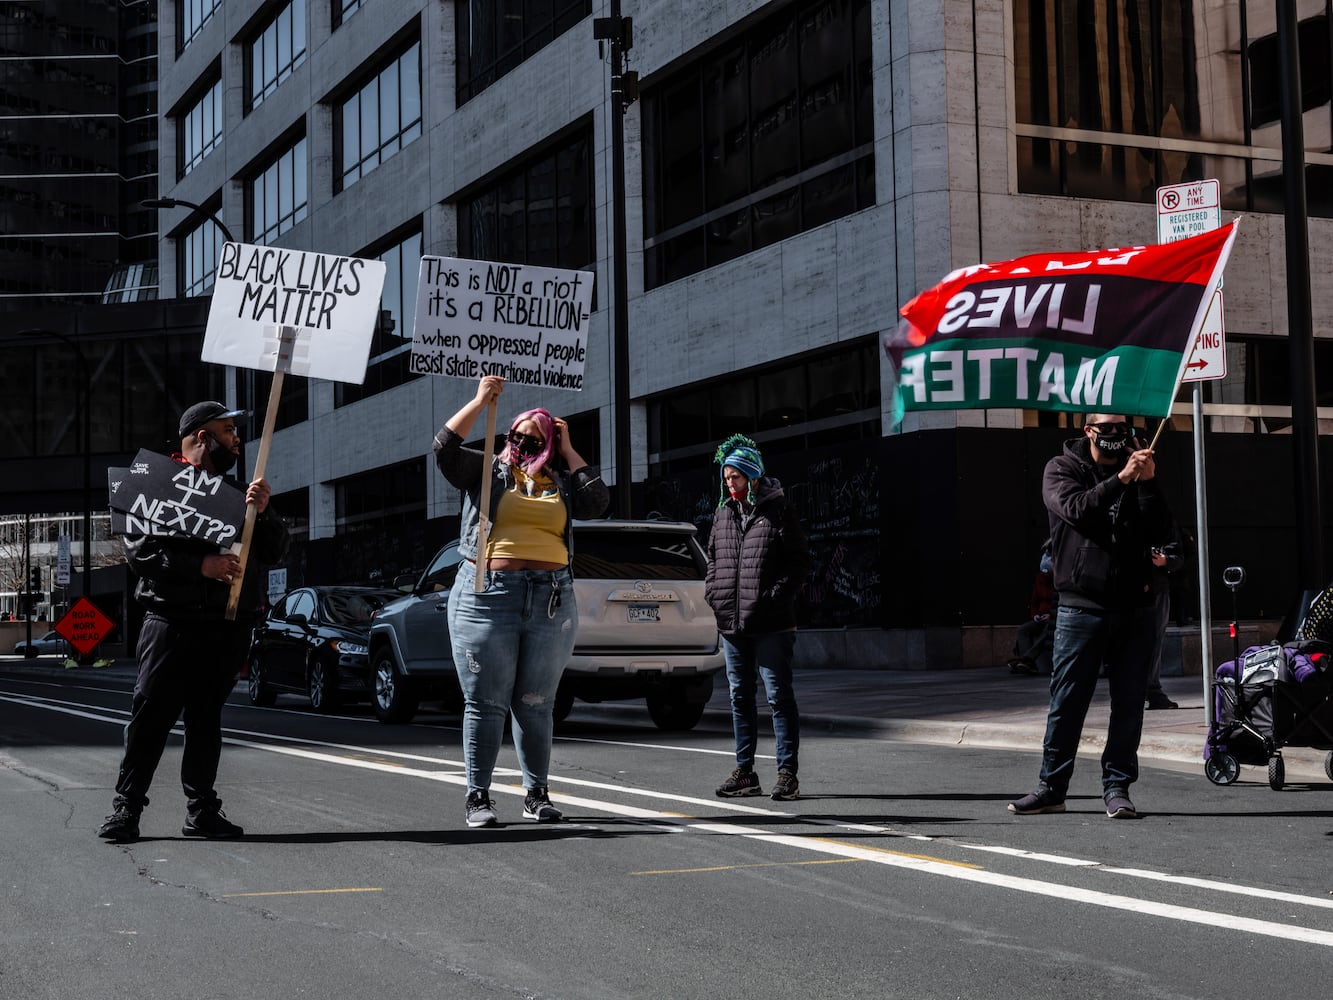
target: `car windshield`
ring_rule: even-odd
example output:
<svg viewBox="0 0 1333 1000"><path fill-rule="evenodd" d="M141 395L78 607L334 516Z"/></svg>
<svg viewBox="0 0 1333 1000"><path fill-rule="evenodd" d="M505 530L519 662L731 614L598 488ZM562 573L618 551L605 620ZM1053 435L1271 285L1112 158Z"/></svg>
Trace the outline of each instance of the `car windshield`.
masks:
<svg viewBox="0 0 1333 1000"><path fill-rule="evenodd" d="M607 530L578 528L572 563L572 575L579 579L627 579L704 580L706 566L701 548L692 536L676 532Z"/></svg>
<svg viewBox="0 0 1333 1000"><path fill-rule="evenodd" d="M391 592L359 592L333 591L324 596L323 604L327 620L333 624L345 626L368 625L373 614L398 595Z"/></svg>

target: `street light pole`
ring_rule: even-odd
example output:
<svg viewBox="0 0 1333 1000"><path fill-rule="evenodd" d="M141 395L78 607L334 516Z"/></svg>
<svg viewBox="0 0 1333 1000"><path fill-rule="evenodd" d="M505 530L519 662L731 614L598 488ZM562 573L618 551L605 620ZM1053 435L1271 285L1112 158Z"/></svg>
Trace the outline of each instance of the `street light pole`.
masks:
<svg viewBox="0 0 1333 1000"><path fill-rule="evenodd" d="M52 338L69 346L75 353L81 385L80 406L83 476L83 581L82 596L90 596L92 563L91 556L91 520L92 504L91 481L91 379L86 357L77 341L67 335L49 329L39 328L19 330L19 336Z"/></svg>
<svg viewBox="0 0 1333 1000"><path fill-rule="evenodd" d="M632 47L632 18L621 16L619 0L609 0L609 17L594 18L594 39L610 41L611 71L611 119L612 185L611 198L613 241L611 260L613 292L613 413L617 511L620 517L631 517L632 480L633 472L630 433L630 382L627 301L627 260L623 120L626 109L637 97L637 73L624 71L624 53Z"/></svg>
<svg viewBox="0 0 1333 1000"><path fill-rule="evenodd" d="M1295 499L1298 540L1296 551L1301 597L1296 621L1303 620L1312 600L1325 585L1323 532L1319 469L1317 403L1313 344L1304 142L1302 110L1298 21L1295 0L1277 0L1277 20L1281 82L1281 117L1287 282L1289 372L1291 384L1293 454L1296 477Z"/></svg>

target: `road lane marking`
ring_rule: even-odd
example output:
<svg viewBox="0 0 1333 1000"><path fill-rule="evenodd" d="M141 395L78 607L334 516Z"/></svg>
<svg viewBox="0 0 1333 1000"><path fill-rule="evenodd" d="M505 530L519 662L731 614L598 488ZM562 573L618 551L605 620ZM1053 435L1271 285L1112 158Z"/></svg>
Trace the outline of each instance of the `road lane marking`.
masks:
<svg viewBox="0 0 1333 1000"><path fill-rule="evenodd" d="M735 824L704 821L626 804L602 801L564 793L552 793L553 800L574 807L631 819L680 824L684 829L718 835L730 835L798 850L824 853L1031 894L1217 928L1223 928L1290 941L1333 947L1333 932L1159 902L995 872L823 838L768 833ZM226 742L269 752L463 786L467 778L456 774L358 759L340 755L229 737ZM121 724L124 719L36 701L29 697L0 693L0 700L98 721ZM1324 906L1325 902L1314 898L1197 880L1201 886L1308 905ZM639 794L667 800L686 801L685 797L570 779L575 783L627 794ZM273 734L254 733L267 739L321 746L318 742ZM752 807L748 811L803 822L803 817ZM491 790L517 796L525 793L521 786L498 785ZM1142 876L1168 882L1182 877L1147 873ZM370 748L333 744L323 744L363 753ZM378 755L405 758L416 756L381 750ZM1105 868L1115 874L1134 874L1141 870ZM739 804L729 800L725 804L729 811L737 810ZM446 763L436 758L418 757L436 763ZM717 807L719 802L696 800ZM995 853L1023 854L1010 850Z"/></svg>
<svg viewBox="0 0 1333 1000"><path fill-rule="evenodd" d="M849 858L825 859L764 863L755 863L680 869L635 871L628 874L636 876L709 873L748 869L852 863L861 863L859 859Z"/></svg>
<svg viewBox="0 0 1333 1000"><path fill-rule="evenodd" d="M1324 908L1333 909L1333 900L1234 884L1188 876L1181 876L1147 870L1101 866L1099 870L1111 874L1116 874L1221 892Z"/></svg>
<svg viewBox="0 0 1333 1000"><path fill-rule="evenodd" d="M237 898L321 894L369 893L385 891L380 887L364 887L360 888L344 888L248 892L220 894L220 898Z"/></svg>

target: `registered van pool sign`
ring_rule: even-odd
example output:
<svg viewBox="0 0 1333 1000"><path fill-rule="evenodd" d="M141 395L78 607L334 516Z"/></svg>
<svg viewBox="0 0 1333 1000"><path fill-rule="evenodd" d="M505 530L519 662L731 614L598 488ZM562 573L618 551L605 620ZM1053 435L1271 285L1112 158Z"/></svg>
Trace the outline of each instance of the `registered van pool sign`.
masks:
<svg viewBox="0 0 1333 1000"><path fill-rule="evenodd" d="M1157 208L1158 242L1162 244L1183 240L1219 228L1221 224L1220 185L1218 180L1212 179L1160 187L1157 191Z"/></svg>

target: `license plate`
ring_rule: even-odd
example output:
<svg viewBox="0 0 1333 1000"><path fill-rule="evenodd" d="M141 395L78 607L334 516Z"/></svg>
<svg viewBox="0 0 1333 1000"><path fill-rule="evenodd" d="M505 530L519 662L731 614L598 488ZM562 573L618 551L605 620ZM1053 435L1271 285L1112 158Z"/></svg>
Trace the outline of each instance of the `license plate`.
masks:
<svg viewBox="0 0 1333 1000"><path fill-rule="evenodd" d="M627 610L628 614L628 622L660 622L660 608L656 605L630 605Z"/></svg>

